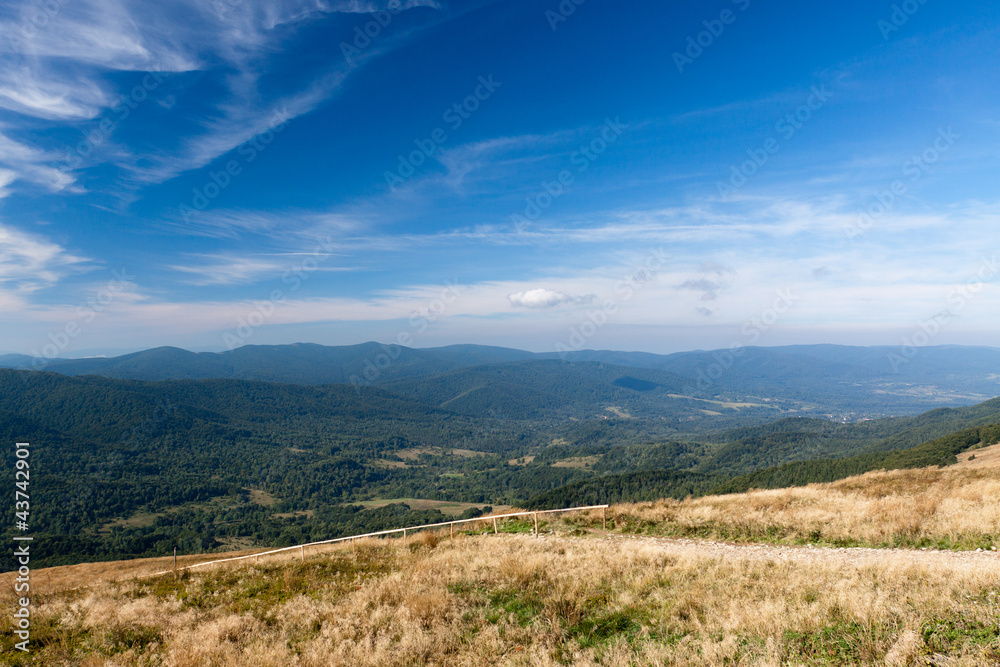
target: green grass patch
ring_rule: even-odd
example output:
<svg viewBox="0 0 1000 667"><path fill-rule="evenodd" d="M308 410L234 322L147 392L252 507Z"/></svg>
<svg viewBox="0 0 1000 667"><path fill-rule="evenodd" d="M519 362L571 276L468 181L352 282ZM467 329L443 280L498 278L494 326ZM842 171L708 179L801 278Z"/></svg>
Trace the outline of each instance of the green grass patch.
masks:
<svg viewBox="0 0 1000 667"><path fill-rule="evenodd" d="M582 648L590 648L607 644L610 640L620 637L632 638L641 630L642 626L634 611L626 610L608 612L584 619L567 629L568 634L576 640Z"/></svg>
<svg viewBox="0 0 1000 667"><path fill-rule="evenodd" d="M927 621L922 628L921 633L924 643L930 651L937 653L949 653L971 646L986 647L991 648L992 658L1000 658L1000 628L996 624L985 625L977 621L959 618Z"/></svg>
<svg viewBox="0 0 1000 667"><path fill-rule="evenodd" d="M852 621L842 621L818 629L806 632L785 631L784 639L789 654L803 660L812 665L847 665L874 664L882 658L880 646L887 644L896 629L885 626L877 626L869 628Z"/></svg>
<svg viewBox="0 0 1000 667"><path fill-rule="evenodd" d="M541 612L543 608L542 602L537 595L514 589L504 589L491 594L489 598L489 606L486 617L491 624L495 624L503 618L514 615L518 624L522 627L529 625Z"/></svg>
<svg viewBox="0 0 1000 667"><path fill-rule="evenodd" d="M150 644L162 642L162 636L159 630L145 626L121 625L115 625L104 633L102 652L110 656L130 650L142 651Z"/></svg>
<svg viewBox="0 0 1000 667"><path fill-rule="evenodd" d="M534 530L534 523L530 520L507 520L497 526L500 533L519 534L532 533ZM539 525L541 530L542 521Z"/></svg>

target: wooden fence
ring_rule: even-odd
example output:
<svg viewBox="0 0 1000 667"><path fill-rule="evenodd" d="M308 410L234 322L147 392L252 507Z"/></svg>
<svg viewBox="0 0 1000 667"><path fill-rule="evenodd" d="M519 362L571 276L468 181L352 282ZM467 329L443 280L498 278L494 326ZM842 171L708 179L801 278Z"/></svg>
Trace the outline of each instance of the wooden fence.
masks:
<svg viewBox="0 0 1000 667"><path fill-rule="evenodd" d="M515 517L534 516L534 534L538 535L538 515L543 514L593 510L599 509L603 510L603 526L606 530L607 520L607 509L609 505L600 505L552 510L529 511L456 520L387 530L314 542L293 546L280 548L248 555L203 562L178 568L176 564L176 548L174 555L174 569L158 572L148 576L157 576L200 567L261 557L290 551L299 550L300 556L304 562L306 548L337 543L401 533L404 538L410 533L432 528L450 527L450 535L454 538L454 526L463 523L492 522L494 534L499 532L497 520Z"/></svg>

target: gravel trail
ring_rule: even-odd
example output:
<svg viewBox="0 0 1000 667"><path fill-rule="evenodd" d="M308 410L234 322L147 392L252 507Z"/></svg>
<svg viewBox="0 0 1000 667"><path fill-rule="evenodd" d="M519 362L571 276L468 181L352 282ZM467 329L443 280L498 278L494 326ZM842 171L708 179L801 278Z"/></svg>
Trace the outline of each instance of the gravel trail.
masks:
<svg viewBox="0 0 1000 667"><path fill-rule="evenodd" d="M991 567L1000 569L1000 551L952 551L925 549L874 548L854 547L844 548L808 545L801 546L756 544L738 544L708 540L620 535L605 533L597 539L614 542L633 542L637 544L655 546L671 553L714 558L768 560L778 562L817 563L857 566L893 564L902 565L910 564L926 566L937 565L946 566L969 565ZM549 539L573 540L577 538L564 538L542 535Z"/></svg>

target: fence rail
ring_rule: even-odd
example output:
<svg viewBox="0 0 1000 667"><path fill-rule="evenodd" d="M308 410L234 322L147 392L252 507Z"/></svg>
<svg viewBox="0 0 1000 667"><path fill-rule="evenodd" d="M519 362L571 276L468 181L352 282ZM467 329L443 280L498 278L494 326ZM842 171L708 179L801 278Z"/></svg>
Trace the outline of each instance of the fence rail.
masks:
<svg viewBox="0 0 1000 667"><path fill-rule="evenodd" d="M409 532L433 528L451 526L451 536L454 537L454 526L460 524L493 521L494 533L498 533L497 520L515 517L534 516L534 532L538 535L538 515L546 514L604 509L603 524L606 530L607 512L608 505L600 505L550 510L528 511L497 515L484 516L468 519L464 519L392 529L357 535L343 537L280 548L258 553L188 565L180 568L176 567L176 550L174 557L174 569L154 573L147 576L157 576L200 567L261 557L291 551L298 549L304 561L305 548L401 533L405 538Z"/></svg>

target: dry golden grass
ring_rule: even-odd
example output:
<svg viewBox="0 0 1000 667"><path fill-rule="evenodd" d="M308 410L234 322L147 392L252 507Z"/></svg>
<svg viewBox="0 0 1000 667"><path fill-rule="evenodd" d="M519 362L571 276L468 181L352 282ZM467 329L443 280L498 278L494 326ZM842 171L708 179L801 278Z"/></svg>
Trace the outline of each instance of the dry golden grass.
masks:
<svg viewBox="0 0 1000 667"><path fill-rule="evenodd" d="M189 575L104 584L92 589L49 595L37 600L33 626L36 647L22 664L58 665L283 666L499 665L637 665L922 664L917 660L938 653L951 655L953 665L997 664L1000 659L1000 603L1000 562L985 554L923 565L896 551L875 562L776 559L735 547L724 557L701 552L697 544L662 543L654 540L539 538L506 535L444 539L429 533L404 541L371 542L310 558L225 568ZM5 639L3 659L18 659ZM10 610L5 608L0 623L9 626Z"/></svg>
<svg viewBox="0 0 1000 667"><path fill-rule="evenodd" d="M620 531L721 539L799 543L811 542L850 545L957 548L991 548L1000 534L1000 444L961 455L959 464L948 467L873 472L828 484L718 496L617 505L609 510L609 517Z"/></svg>
<svg viewBox="0 0 1000 667"><path fill-rule="evenodd" d="M643 539L594 531L576 536L491 535L447 537L447 533L422 532L403 540L361 540L357 545L313 551L303 563L294 551L257 564L250 560L172 576L148 577L149 572L169 568L170 559L76 566L33 572L32 654L13 651L11 590L0 596L0 663L42 665L284 666L501 665L998 665L1000 656L1000 554L910 550L818 549L788 546L740 546L684 540ZM812 540L880 544L920 542L963 544L995 538L1000 520L1000 448L990 448L951 468L872 473L832 484L685 501L614 506L609 514L615 532L638 528L652 533L729 536L766 541ZM558 525L599 527L600 510Z"/></svg>
<svg viewBox="0 0 1000 667"><path fill-rule="evenodd" d="M173 568L173 557L159 557L118 561L96 562L32 570L32 588L45 594L49 594L99 582L110 582L144 576ZM183 556L178 556L177 562L179 567L261 552L267 550L258 548L231 552ZM7 572L0 574L0 597L11 591L16 574Z"/></svg>

